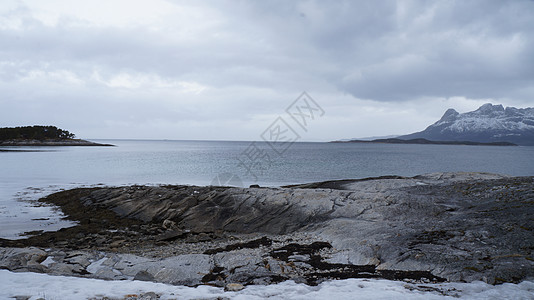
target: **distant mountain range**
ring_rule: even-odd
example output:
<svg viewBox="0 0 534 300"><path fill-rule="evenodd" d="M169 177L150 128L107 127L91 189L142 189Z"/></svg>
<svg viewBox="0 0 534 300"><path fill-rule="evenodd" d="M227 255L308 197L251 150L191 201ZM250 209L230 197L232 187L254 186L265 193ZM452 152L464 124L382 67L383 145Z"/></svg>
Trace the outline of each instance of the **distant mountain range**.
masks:
<svg viewBox="0 0 534 300"><path fill-rule="evenodd" d="M478 108L477 110L461 114L453 109L448 109L444 114L440 120L429 126L423 131L401 136L390 136L341 140L334 142L360 142L383 143L406 144L452 144L475 145L493 145L504 146L513 145L534 146L534 108L526 108L520 109L513 107L509 107L505 108L501 105L494 105L487 103Z"/></svg>
<svg viewBox="0 0 534 300"><path fill-rule="evenodd" d="M484 143L506 142L521 145L534 145L534 108L528 108L520 109L512 107L505 108L501 105L493 105L489 103L483 105L474 111L461 114L453 109L448 109L440 120L420 132L399 136L398 139L408 140L421 138L436 141L466 141Z"/></svg>

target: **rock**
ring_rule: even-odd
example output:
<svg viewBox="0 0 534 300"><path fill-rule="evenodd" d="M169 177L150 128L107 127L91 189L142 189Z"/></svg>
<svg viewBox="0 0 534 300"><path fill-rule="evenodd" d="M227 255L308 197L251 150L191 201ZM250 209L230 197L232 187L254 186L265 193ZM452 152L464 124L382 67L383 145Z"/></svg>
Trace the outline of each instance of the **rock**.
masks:
<svg viewBox="0 0 534 300"><path fill-rule="evenodd" d="M116 240L109 244L109 247L113 248L117 248L124 244L127 241L125 240Z"/></svg>
<svg viewBox="0 0 534 300"><path fill-rule="evenodd" d="M69 276L78 275L89 275L90 273L82 266L78 264L62 263L56 263L52 269L51 267L49 273L55 275L71 275Z"/></svg>
<svg viewBox="0 0 534 300"><path fill-rule="evenodd" d="M115 269L109 268L102 268L95 272L93 276L90 277L107 280L126 280L131 279L131 277L124 275L119 271Z"/></svg>
<svg viewBox="0 0 534 300"><path fill-rule="evenodd" d="M28 248L0 248L0 269L6 269L12 271L25 271L30 270L36 272L43 272L46 270L46 266L39 264L44 261L48 256L46 252L40 249L33 247Z"/></svg>
<svg viewBox="0 0 534 300"><path fill-rule="evenodd" d="M245 288L242 284L236 283L230 283L225 286L224 290L227 291L235 292L243 290Z"/></svg>
<svg viewBox="0 0 534 300"><path fill-rule="evenodd" d="M163 221L162 227L166 229L173 229L177 227L176 222L175 222L171 220L167 219Z"/></svg>
<svg viewBox="0 0 534 300"><path fill-rule="evenodd" d="M183 236L184 235L188 232L179 229L175 229L173 230L167 231L157 236L156 240L159 241L171 241Z"/></svg>
<svg viewBox="0 0 534 300"><path fill-rule="evenodd" d="M94 208L109 222L100 232L91 234L90 245L85 245L75 237L80 229L69 237L69 229L56 233L43 233L38 237L16 242L31 245L33 241L45 242L54 237L54 246L78 247L84 251L65 250L63 255L56 254L48 268L40 263L49 255L38 248L0 248L0 268L37 271L107 279L136 279L186 285L210 284L221 286L231 283L248 284L266 284L291 279L316 285L325 279L366 277L407 280L418 282L483 280L490 283L517 282L534 275L534 221L531 216L534 212L534 177L509 177L492 174L468 173L436 173L411 177L391 176L367 179L322 182L288 187L251 189L219 187L163 186L139 186L112 188L79 189L57 193L46 198L62 207L79 201L84 206L79 216ZM87 272L88 264L105 258L97 271ZM92 233L101 223L90 223ZM116 233L108 231L108 225L118 229ZM125 254L118 251L128 251L136 254Z"/></svg>
<svg viewBox="0 0 534 300"><path fill-rule="evenodd" d="M70 253L65 257L65 262L75 265L79 265L85 268L91 264L90 260L92 256L92 255L89 254L84 252L79 251L75 251Z"/></svg>
<svg viewBox="0 0 534 300"><path fill-rule="evenodd" d="M159 299L159 297L156 293L152 292L148 292L143 294L142 294L137 298L140 300L155 300Z"/></svg>
<svg viewBox="0 0 534 300"><path fill-rule="evenodd" d="M212 268L212 264L209 256L200 254L189 254L176 256L160 260L149 259L142 257L131 255L119 255L119 261L113 265L113 268L119 271L124 275L133 278L142 271L153 275L153 281L178 285L185 285L194 286L202 283L202 277L210 272Z"/></svg>
<svg viewBox="0 0 534 300"><path fill-rule="evenodd" d="M154 281L154 276L148 272L146 271L140 271L135 275L134 280L147 281Z"/></svg>

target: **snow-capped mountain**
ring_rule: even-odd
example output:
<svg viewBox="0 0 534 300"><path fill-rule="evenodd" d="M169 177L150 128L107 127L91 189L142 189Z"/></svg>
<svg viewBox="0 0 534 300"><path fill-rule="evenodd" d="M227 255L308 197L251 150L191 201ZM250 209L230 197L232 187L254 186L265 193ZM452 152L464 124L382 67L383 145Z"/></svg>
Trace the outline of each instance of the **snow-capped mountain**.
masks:
<svg viewBox="0 0 534 300"><path fill-rule="evenodd" d="M440 120L428 127L423 131L407 135L400 136L399 139L406 139L423 138L436 141L462 141L485 142L509 142L521 145L534 145L534 108L528 108L520 109L512 107L505 108L501 105L494 105L487 103L474 111L461 114L453 109L448 109Z"/></svg>

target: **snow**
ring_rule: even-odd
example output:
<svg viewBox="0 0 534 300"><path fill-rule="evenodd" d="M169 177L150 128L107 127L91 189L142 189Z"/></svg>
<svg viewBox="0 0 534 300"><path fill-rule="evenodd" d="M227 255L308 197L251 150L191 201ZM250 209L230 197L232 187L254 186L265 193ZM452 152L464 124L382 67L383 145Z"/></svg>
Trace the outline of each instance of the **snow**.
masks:
<svg viewBox="0 0 534 300"><path fill-rule="evenodd" d="M231 299L300 299L304 300L319 299L435 299L469 299L534 299L534 281L527 281L517 284L505 284L494 286L481 282L465 283L415 284L397 281L374 279L353 279L328 281L314 287L289 281L267 286L249 286L238 292L226 292L221 288L206 286L192 287L178 286L140 281L107 281L73 277L55 276L33 273L15 273L5 270L0 270L0 299L8 299L18 296L29 296L33 300L41 298L47 299L101 299L105 297L109 298L123 299L127 295L139 295L150 292L155 292L162 299L185 299L225 297Z"/></svg>
<svg viewBox="0 0 534 300"><path fill-rule="evenodd" d="M501 105L497 105L485 104L475 111L454 115L454 117L449 118L445 116L451 115L448 110L445 115L437 122L430 126L435 127L447 126L441 130L446 130L456 132L470 132L468 131L478 132L490 130L504 130L519 131L534 130L534 126L530 125L534 120L534 110L530 109L518 109L509 107L505 110Z"/></svg>
<svg viewBox="0 0 534 300"><path fill-rule="evenodd" d="M87 266L86 270L90 273L94 273L93 274L97 272L101 269L103 263L109 258L105 257L104 257L99 260L92 263L88 266Z"/></svg>
<svg viewBox="0 0 534 300"><path fill-rule="evenodd" d="M45 260L41 262L41 264L47 267L51 266L50 265L50 264L55 263L54 259L50 256L48 256Z"/></svg>

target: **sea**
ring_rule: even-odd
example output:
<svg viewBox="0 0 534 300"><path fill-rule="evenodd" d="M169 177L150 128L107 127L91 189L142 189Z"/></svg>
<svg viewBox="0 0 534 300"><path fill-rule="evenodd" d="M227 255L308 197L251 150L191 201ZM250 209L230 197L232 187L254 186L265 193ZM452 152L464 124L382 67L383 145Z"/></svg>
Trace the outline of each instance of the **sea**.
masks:
<svg viewBox="0 0 534 300"><path fill-rule="evenodd" d="M17 239L33 232L53 230L73 225L55 207L39 205L35 200L57 191L78 187L132 185L130 184L223 185L246 186L254 184L262 186L275 186L331 180L364 178L388 175L412 176L435 172L487 172L518 176L534 176L534 147L467 146L459 145L418 145L299 142L291 144L274 144L266 142L222 141L129 140L91 140L96 142L116 145L112 147L0 147L0 238Z"/></svg>

